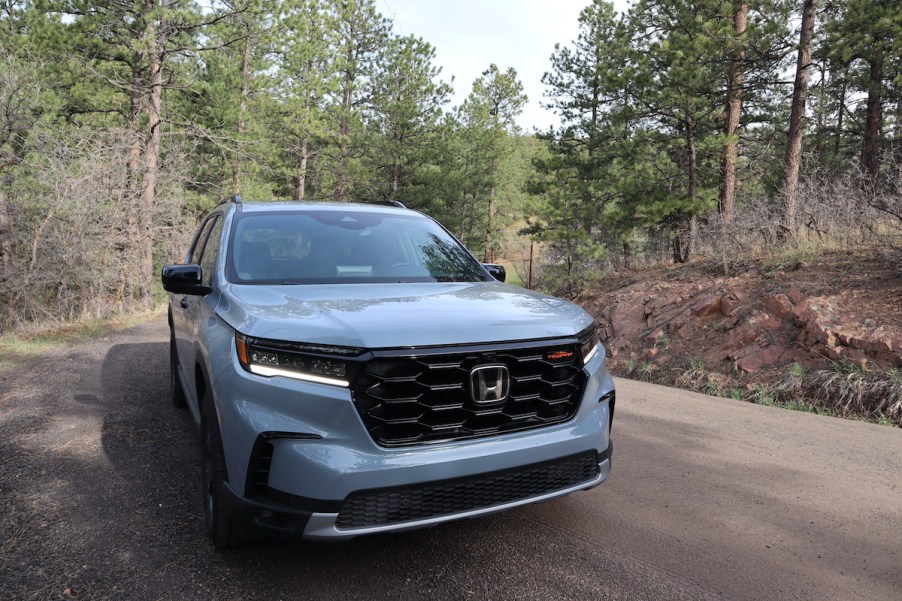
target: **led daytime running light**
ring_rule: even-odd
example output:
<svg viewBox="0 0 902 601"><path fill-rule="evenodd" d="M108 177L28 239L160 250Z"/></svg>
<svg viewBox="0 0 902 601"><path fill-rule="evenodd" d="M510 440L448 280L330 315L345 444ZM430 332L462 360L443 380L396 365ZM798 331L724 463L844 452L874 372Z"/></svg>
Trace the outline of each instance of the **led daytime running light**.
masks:
<svg viewBox="0 0 902 601"><path fill-rule="evenodd" d="M349 387L349 382L342 380L335 379L277 368L263 365L250 365L250 371L255 374L268 377L275 376L281 376L293 379L318 383L345 387Z"/></svg>
<svg viewBox="0 0 902 601"><path fill-rule="evenodd" d="M235 339L237 357L242 367L249 372L266 377L280 376L305 381L335 386L349 387L349 381L343 377L347 374L347 364L343 360L305 354L306 345L297 345L304 350L296 349L289 343L265 341L262 347L257 345L258 341L236 332Z"/></svg>
<svg viewBox="0 0 902 601"><path fill-rule="evenodd" d="M598 345L597 340L592 340L595 344L584 358L582 363L586 364L594 357L598 349Z"/></svg>
<svg viewBox="0 0 902 601"><path fill-rule="evenodd" d="M591 359L595 356L600 346L599 334L597 326L594 325L589 335L584 338L580 345L580 348L583 360L583 365L588 364Z"/></svg>

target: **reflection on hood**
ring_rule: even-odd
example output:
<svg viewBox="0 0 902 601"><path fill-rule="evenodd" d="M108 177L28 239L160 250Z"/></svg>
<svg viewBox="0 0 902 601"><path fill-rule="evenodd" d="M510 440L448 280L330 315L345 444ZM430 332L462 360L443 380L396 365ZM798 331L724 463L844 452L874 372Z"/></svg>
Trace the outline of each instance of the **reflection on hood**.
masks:
<svg viewBox="0 0 902 601"><path fill-rule="evenodd" d="M570 303L534 292L494 282L473 283L299 285L278 286L227 285L217 311L233 328L247 335L282 340L370 348L389 348L492 342L572 336L593 321L582 309Z"/></svg>

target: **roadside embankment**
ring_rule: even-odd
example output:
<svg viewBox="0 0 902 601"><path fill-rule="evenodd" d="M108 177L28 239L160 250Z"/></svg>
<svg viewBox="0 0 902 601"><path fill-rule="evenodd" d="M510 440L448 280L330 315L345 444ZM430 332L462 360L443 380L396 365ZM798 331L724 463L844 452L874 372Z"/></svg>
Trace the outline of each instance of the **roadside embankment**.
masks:
<svg viewBox="0 0 902 601"><path fill-rule="evenodd" d="M710 259L681 266L662 266L610 276L597 288L576 299L599 321L614 373L626 376L736 398L849 417L862 416L885 422L902 423L902 256L896 251L796 255L750 261L730 266L730 275L724 275L723 264Z"/></svg>

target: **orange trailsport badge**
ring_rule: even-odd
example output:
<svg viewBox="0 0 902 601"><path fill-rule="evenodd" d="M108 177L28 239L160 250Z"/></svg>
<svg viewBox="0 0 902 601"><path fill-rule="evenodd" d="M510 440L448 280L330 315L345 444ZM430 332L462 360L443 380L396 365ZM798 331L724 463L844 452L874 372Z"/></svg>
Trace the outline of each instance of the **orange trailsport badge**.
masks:
<svg viewBox="0 0 902 601"><path fill-rule="evenodd" d="M571 351L560 350L546 354L546 358L550 360L554 360L567 359L573 357L574 353Z"/></svg>

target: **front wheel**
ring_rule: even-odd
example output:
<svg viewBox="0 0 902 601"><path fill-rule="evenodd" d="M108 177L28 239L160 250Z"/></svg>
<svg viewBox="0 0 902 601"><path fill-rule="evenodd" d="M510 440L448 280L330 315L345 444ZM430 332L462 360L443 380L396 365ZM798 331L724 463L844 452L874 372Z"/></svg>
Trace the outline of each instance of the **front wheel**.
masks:
<svg viewBox="0 0 902 601"><path fill-rule="evenodd" d="M226 471L220 431L217 417L208 391L204 398L203 439L204 443L202 469L205 528L208 535L217 549L224 550L237 547L239 543L238 531L228 510L226 501L227 497L225 484L226 478Z"/></svg>

